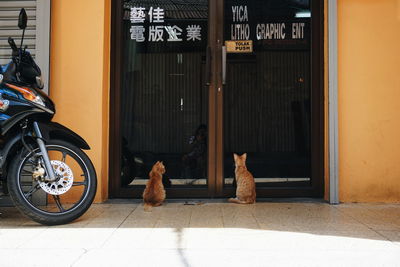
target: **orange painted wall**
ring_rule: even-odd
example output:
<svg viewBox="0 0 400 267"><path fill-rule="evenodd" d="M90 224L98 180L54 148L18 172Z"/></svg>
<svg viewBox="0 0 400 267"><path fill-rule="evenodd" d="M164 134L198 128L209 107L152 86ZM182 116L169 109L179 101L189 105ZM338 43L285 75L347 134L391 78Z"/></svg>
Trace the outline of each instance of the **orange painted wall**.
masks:
<svg viewBox="0 0 400 267"><path fill-rule="evenodd" d="M338 0L338 57L339 94L338 98L339 106L339 133L340 201L347 202L400 202L400 75L399 71L400 61L400 0Z"/></svg>
<svg viewBox="0 0 400 267"><path fill-rule="evenodd" d="M93 150L87 152L95 166L99 183L96 198L97 202L104 200L108 197L108 124L109 67L110 11L110 0L59 0L52 1L51 14L51 32L50 81L50 96L55 101L57 111L55 120L75 131L87 141Z"/></svg>
<svg viewBox="0 0 400 267"><path fill-rule="evenodd" d="M340 202L400 202L400 104L400 76L397 69L400 64L400 0L338 0L339 100L339 132ZM51 95L57 106L56 120L76 131L86 139L94 150L88 152L96 168L99 179L97 202L108 198L108 138L109 70L110 0L62 0L52 2L51 63ZM325 199L328 193L328 182L326 178Z"/></svg>

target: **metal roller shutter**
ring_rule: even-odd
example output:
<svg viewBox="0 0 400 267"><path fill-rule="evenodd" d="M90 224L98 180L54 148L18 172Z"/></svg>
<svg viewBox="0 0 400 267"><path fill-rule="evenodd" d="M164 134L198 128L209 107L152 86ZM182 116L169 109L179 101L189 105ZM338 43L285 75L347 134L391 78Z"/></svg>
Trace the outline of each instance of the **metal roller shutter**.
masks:
<svg viewBox="0 0 400 267"><path fill-rule="evenodd" d="M9 47L7 40L10 35L15 39L17 45L20 43L22 32L17 25L18 17L20 10L22 7L26 9L28 17L28 26L25 33L24 45L27 45L29 50L35 59L36 63L40 66L45 83L44 91L48 93L49 77L49 64L50 42L50 12L51 0L0 0L0 64L7 64L10 60L11 50Z"/></svg>
<svg viewBox="0 0 400 267"><path fill-rule="evenodd" d="M21 40L22 32L18 27L18 16L21 8L25 8L28 16L28 26L25 33L24 45L27 45L29 50L42 70L43 77L46 85L44 91L48 92L49 62L50 27L50 0L0 0L0 64L3 65L8 63L11 59L11 50L8 44L7 40L9 36L13 37L17 45L19 46ZM0 206L9 206L13 205L9 197L10 196L0 196ZM0 182L0 191L2 186Z"/></svg>
<svg viewBox="0 0 400 267"><path fill-rule="evenodd" d="M7 64L11 59L11 50L8 44L7 40L9 36L13 37L17 45L19 46L22 34L22 31L18 27L18 17L21 7L25 8L28 16L28 26L25 33L26 38L24 42L28 47L34 57L36 56L36 0L16 1L0 0L0 65ZM13 206L9 196L0 196L0 206ZM1 185L0 190L2 190Z"/></svg>
<svg viewBox="0 0 400 267"><path fill-rule="evenodd" d="M24 44L28 46L28 49L35 58L36 52L36 0L14 1L9 1L0 1L0 64L7 64L10 60L11 50L8 44L7 40L9 36L13 37L17 45L21 44L20 43L22 32L17 26L18 22L18 16L21 8L25 8L28 15L28 26L25 33L25 39Z"/></svg>

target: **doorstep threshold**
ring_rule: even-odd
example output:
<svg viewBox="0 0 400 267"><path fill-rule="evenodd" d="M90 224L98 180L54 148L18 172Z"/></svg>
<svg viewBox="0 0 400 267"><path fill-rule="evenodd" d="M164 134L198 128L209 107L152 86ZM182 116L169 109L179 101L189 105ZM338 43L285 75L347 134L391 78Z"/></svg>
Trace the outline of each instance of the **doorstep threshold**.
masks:
<svg viewBox="0 0 400 267"><path fill-rule="evenodd" d="M257 198L257 202L283 203L327 203L327 201L321 198ZM165 199L166 204L171 203L183 203L181 204L190 203L194 203L201 202L202 204L213 203L229 203L226 198L181 198L177 199ZM127 204L131 203L134 204L139 203L143 203L143 199L132 199L112 198L114 199L109 199L104 202L106 204Z"/></svg>

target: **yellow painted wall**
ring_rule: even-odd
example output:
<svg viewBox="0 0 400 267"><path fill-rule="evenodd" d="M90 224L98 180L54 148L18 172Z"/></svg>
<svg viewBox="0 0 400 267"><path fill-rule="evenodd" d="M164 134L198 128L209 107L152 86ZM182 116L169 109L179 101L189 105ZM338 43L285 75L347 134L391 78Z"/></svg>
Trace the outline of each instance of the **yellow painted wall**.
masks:
<svg viewBox="0 0 400 267"><path fill-rule="evenodd" d="M55 120L75 131L87 141L93 150L87 152L95 166L99 182L96 198L97 202L104 200L108 197L108 127L109 63L110 48L109 44L110 22L110 0L59 0L52 1L51 14L51 32L50 81L50 96L55 102L57 111Z"/></svg>
<svg viewBox="0 0 400 267"><path fill-rule="evenodd" d="M340 201L347 202L400 202L400 0L338 0L338 59L339 93L338 97L339 107L339 133Z"/></svg>

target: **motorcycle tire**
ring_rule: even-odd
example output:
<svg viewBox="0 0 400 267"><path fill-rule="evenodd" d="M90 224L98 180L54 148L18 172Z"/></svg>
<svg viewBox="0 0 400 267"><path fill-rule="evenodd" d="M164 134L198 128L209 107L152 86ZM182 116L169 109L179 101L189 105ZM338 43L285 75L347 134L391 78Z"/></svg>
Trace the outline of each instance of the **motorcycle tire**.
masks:
<svg viewBox="0 0 400 267"><path fill-rule="evenodd" d="M39 153L39 148L34 148L32 152L24 149L13 158L8 174L8 187L10 195L16 207L25 215L37 222L46 225L58 225L68 223L80 217L88 210L94 199L97 187L97 179L94 167L88 156L80 149L71 143L61 140L51 140L45 143L54 170L59 180L55 182L47 182L42 180L34 179L34 171L37 170L38 162L43 162ZM76 195L78 199L77 203L73 203L72 198ZM81 169L81 175L75 171ZM61 152L61 162L60 156L56 156ZM83 194L79 197L80 191Z"/></svg>

